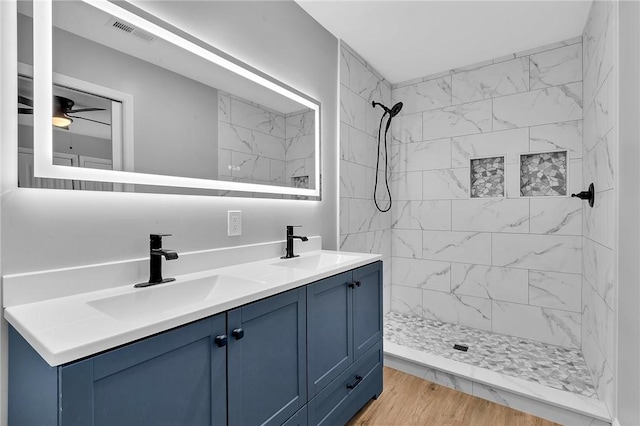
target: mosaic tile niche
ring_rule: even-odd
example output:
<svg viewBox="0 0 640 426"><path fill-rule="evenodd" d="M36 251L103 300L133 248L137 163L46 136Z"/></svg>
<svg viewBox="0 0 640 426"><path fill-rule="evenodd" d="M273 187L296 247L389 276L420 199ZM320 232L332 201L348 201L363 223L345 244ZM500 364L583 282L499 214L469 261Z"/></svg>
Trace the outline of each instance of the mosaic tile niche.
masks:
<svg viewBox="0 0 640 426"><path fill-rule="evenodd" d="M291 178L292 182L292 187L297 188L301 188L308 189L309 187L309 176L295 176Z"/></svg>
<svg viewBox="0 0 640 426"><path fill-rule="evenodd" d="M491 157L475 159L470 159L471 186L470 184L470 197L475 198L504 197L505 193L504 189L505 175L505 163L503 155L498 157Z"/></svg>
<svg viewBox="0 0 640 426"><path fill-rule="evenodd" d="M567 151L555 152L529 154L520 155L520 190L521 196L529 197L532 196L567 196Z"/></svg>

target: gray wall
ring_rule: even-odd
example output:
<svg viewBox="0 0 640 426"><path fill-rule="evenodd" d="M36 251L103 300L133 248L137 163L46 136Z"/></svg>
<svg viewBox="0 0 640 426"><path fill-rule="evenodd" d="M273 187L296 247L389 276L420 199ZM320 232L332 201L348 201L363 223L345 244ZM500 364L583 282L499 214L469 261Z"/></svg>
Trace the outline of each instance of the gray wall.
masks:
<svg viewBox="0 0 640 426"><path fill-rule="evenodd" d="M26 189L16 189L17 138L15 128L2 128L2 150L1 257L2 273L6 274L143 257L148 252L148 234L152 232L169 232L173 234L166 244L179 252L231 246L284 239L286 224L301 224L303 235L321 235L325 249L337 249L337 131L338 41L293 2L163 2L141 2L141 7L159 15L238 58L320 101L322 106L322 128L323 189L322 202L167 195ZM13 42L1 50L3 65L2 86L12 90L11 99L15 98L15 65L11 58L15 54L15 27L2 23L3 36L13 36ZM243 236L226 237L227 210L243 210ZM2 332L0 348L6 348L6 333ZM1 2L2 7L15 10L12 5ZM16 19L13 11L8 22ZM6 329L6 322L0 321L0 326ZM6 387L0 394L6 397ZM3 92L2 101L7 103Z"/></svg>

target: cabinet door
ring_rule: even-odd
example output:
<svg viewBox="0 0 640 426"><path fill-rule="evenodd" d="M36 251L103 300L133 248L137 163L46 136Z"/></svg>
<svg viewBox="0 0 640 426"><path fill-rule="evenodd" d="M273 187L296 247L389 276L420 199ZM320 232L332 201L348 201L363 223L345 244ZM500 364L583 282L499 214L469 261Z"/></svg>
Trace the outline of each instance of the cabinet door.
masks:
<svg viewBox="0 0 640 426"><path fill-rule="evenodd" d="M314 396L347 368L353 361L352 328L352 318L351 311L353 290L349 285L352 281L352 272L347 272L327 278L307 286L308 374L308 394L310 399Z"/></svg>
<svg viewBox="0 0 640 426"><path fill-rule="evenodd" d="M62 367L60 374L61 390L61 425L91 425L95 426L132 425L209 425L226 423L226 350L214 344L215 335L225 333L225 316L223 314L174 329L79 362Z"/></svg>
<svg viewBox="0 0 640 426"><path fill-rule="evenodd" d="M229 341L228 352L228 415L229 425L280 425L297 412L306 402L306 289L303 287L229 311L227 315Z"/></svg>
<svg viewBox="0 0 640 426"><path fill-rule="evenodd" d="M382 339L383 332L382 325L382 262L377 262L372 264L364 266L353 271L353 279L356 284L353 294L354 359L357 359L369 349Z"/></svg>

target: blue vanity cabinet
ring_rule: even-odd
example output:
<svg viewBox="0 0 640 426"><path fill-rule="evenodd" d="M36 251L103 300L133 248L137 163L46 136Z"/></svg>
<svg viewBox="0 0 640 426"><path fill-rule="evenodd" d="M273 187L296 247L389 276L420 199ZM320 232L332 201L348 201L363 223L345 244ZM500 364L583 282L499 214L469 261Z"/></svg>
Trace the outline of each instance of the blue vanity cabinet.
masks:
<svg viewBox="0 0 640 426"><path fill-rule="evenodd" d="M228 351L228 417L229 425L282 425L306 404L306 288L302 287L229 311L227 319L229 340Z"/></svg>
<svg viewBox="0 0 640 426"><path fill-rule="evenodd" d="M372 398L377 398L382 391L382 262L377 262L308 285L307 296L308 320L308 377L309 383L308 424L313 425L329 425L344 424Z"/></svg>
<svg viewBox="0 0 640 426"><path fill-rule="evenodd" d="M72 426L155 425L203 426L208 425L271 425L304 426L311 424L337 425L345 423L368 401L382 393L382 262L376 262L121 346L96 355L56 367L50 367L13 327L9 327L9 424L13 426L32 425Z"/></svg>
<svg viewBox="0 0 640 426"><path fill-rule="evenodd" d="M308 391L311 398L347 369L351 364L382 339L382 262L376 262L353 270L324 279L309 285L307 291L308 321Z"/></svg>
<svg viewBox="0 0 640 426"><path fill-rule="evenodd" d="M216 345L216 336L225 334L226 324L224 313L195 322L84 360L61 367L59 372L61 401L60 426L77 425L109 426L116 425L226 425L226 348Z"/></svg>

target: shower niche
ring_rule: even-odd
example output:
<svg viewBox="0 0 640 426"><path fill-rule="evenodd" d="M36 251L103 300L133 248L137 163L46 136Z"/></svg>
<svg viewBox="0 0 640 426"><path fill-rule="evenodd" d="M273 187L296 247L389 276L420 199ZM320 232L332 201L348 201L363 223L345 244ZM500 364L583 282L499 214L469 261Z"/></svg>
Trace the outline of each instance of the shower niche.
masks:
<svg viewBox="0 0 640 426"><path fill-rule="evenodd" d="M553 152L549 152L522 154L520 156L520 196L525 197L567 196L567 151L557 151Z"/></svg>
<svg viewBox="0 0 640 426"><path fill-rule="evenodd" d="M552 196L567 197L568 193L568 155L567 150L561 151L535 152L522 153L518 156L519 160L513 174L510 178L516 192L521 197L547 197ZM469 158L469 171L470 185L469 195L470 199L483 198L501 198L506 197L506 167L507 159L505 155Z"/></svg>
<svg viewBox="0 0 640 426"><path fill-rule="evenodd" d="M505 156L493 156L480 158L470 159L470 198L493 198L505 196Z"/></svg>

